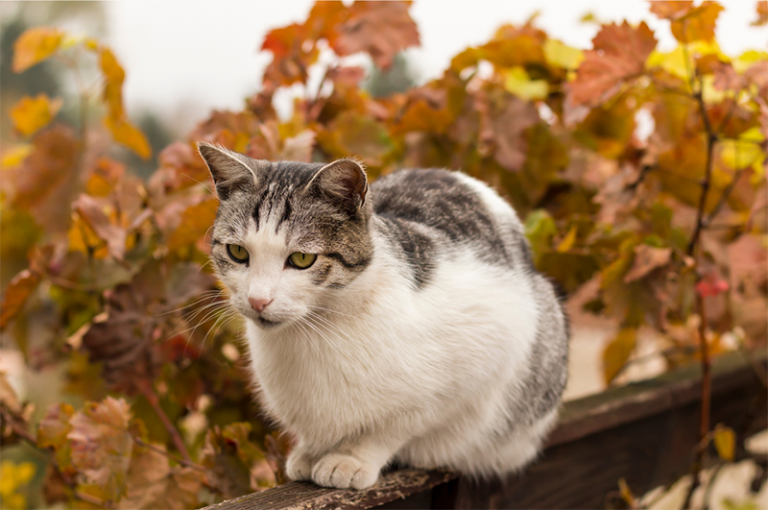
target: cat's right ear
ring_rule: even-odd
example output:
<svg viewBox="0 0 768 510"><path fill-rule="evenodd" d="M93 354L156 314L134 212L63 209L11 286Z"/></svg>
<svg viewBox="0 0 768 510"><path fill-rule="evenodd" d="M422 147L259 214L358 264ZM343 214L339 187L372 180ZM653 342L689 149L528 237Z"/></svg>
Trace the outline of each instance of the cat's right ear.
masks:
<svg viewBox="0 0 768 510"><path fill-rule="evenodd" d="M260 170L263 162L248 157L220 146L205 142L198 142L197 147L210 172L216 187L217 193L220 200L225 200L235 191L239 189L246 190L254 190L258 187Z"/></svg>

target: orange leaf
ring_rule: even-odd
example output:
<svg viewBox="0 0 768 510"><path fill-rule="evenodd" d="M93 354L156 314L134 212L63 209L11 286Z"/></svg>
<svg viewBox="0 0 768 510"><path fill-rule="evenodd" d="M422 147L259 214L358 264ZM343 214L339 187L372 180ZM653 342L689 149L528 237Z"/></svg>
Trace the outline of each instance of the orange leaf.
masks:
<svg viewBox="0 0 768 510"><path fill-rule="evenodd" d="M757 19L751 23L751 26L765 26L768 22L768 0L761 0L757 2L756 9Z"/></svg>
<svg viewBox="0 0 768 510"><path fill-rule="evenodd" d="M613 24L604 26L593 40L594 49L585 52L585 59L577 71L577 77L570 85L568 92L568 101L575 106L596 106L615 93L623 83L640 75L643 71L646 60L657 43L652 32L643 21L636 29L625 22L621 25Z"/></svg>
<svg viewBox="0 0 768 510"><path fill-rule="evenodd" d="M94 198L83 194L73 203L73 208L100 239L106 242L110 254L117 260L122 260L125 251L126 239L126 231L122 228L112 223L109 218L102 210L98 203Z"/></svg>
<svg viewBox="0 0 768 510"><path fill-rule="evenodd" d="M650 11L658 17L662 19L672 20L681 17L689 12L693 4L693 0L681 0L665 1L659 0L650 2Z"/></svg>
<svg viewBox="0 0 768 510"><path fill-rule="evenodd" d="M26 30L15 42L14 47L13 72L19 73L46 59L60 48L64 33L57 29L49 27L39 27Z"/></svg>
<svg viewBox="0 0 768 510"><path fill-rule="evenodd" d="M105 79L105 85L103 97L109 111L108 116L115 118L121 118L124 114L122 99L122 87L125 77L125 73L123 69L112 52L109 48L103 48L99 54L99 65Z"/></svg>
<svg viewBox="0 0 768 510"><path fill-rule="evenodd" d="M420 45L420 39L416 24L408 13L410 2L397 1L383 2L367 2L359 1L352 4L349 10L349 19L337 28L338 36L335 41L330 41L337 54L343 56L354 54L360 52L367 52L371 57L376 65L382 68L389 68L396 53L408 47Z"/></svg>
<svg viewBox="0 0 768 510"><path fill-rule="evenodd" d="M608 344L603 353L603 373L606 384L610 383L619 373L628 360L635 348L637 331L635 328L622 328L618 333Z"/></svg>
<svg viewBox="0 0 768 510"><path fill-rule="evenodd" d="M0 331L2 331L7 325L23 308L28 299L36 289L41 280L41 276L38 272L25 269L16 275L10 282L7 288L4 299L0 308Z"/></svg>
<svg viewBox="0 0 768 510"><path fill-rule="evenodd" d="M214 197L187 208L181 215L179 226L170 236L168 243L169 250L175 250L182 247L193 244L200 238L204 236L214 221L219 203Z"/></svg>
<svg viewBox="0 0 768 510"><path fill-rule="evenodd" d="M117 119L108 116L104 118L104 123L116 141L131 149L143 159L147 160L151 157L152 151L150 146L144 134L137 128L129 122L123 119Z"/></svg>
<svg viewBox="0 0 768 510"><path fill-rule="evenodd" d="M716 23L719 14L724 8L716 2L706 1L699 6L692 9L683 16L671 22L671 30L676 39L682 43L688 43L699 40L703 40L709 42L713 40Z"/></svg>
<svg viewBox="0 0 768 510"><path fill-rule="evenodd" d="M35 99L25 95L12 109L10 115L14 123L16 130L24 136L30 136L49 123L58 112L62 105L62 100L59 98L52 100L45 94L39 94Z"/></svg>

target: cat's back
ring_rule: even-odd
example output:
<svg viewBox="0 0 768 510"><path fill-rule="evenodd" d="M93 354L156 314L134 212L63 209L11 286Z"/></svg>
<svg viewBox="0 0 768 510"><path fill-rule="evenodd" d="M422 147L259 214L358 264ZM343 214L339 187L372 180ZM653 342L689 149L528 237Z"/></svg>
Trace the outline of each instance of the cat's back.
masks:
<svg viewBox="0 0 768 510"><path fill-rule="evenodd" d="M381 222L385 235L400 246L414 272L417 283L421 285L428 278L429 266L436 253L471 249L481 261L510 268L521 265L530 265L529 251L520 221L512 208L488 186L464 174L440 169L410 169L398 171L383 177L370 186L374 212Z"/></svg>

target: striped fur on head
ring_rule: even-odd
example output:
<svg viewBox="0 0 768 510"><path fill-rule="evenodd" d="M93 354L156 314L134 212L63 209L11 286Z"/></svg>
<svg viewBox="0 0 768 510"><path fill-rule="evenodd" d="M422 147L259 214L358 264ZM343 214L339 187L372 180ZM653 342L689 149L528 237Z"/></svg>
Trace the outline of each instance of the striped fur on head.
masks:
<svg viewBox="0 0 768 510"><path fill-rule="evenodd" d="M219 275L232 292L233 305L244 315L265 326L273 326L300 318L315 306L321 306L328 293L347 286L371 264L372 246L368 226L372 208L366 200L368 185L364 169L354 160L342 159L326 165L318 163L274 162L253 159L218 146L200 142L198 148L212 175L220 201L212 237L212 256ZM294 251L313 254L318 257L310 268L302 270L291 267L287 260ZM243 246L249 251L248 263L239 263L227 254L229 244ZM257 314L248 303L249 298L273 300L263 313Z"/></svg>

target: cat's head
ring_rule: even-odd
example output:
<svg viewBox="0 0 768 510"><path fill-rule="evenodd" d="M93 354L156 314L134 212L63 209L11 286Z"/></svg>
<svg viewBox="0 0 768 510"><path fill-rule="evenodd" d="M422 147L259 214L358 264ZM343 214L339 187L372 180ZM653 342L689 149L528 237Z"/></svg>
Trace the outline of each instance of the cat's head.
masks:
<svg viewBox="0 0 768 510"><path fill-rule="evenodd" d="M221 202L213 229L211 256L221 279L230 292L231 304L243 315L264 329L272 329L299 320L312 312L316 313L364 271L372 260L372 246L368 229L371 207L366 198L368 187L365 171L359 163L345 159L328 164L257 160L202 141L198 148L212 175Z"/></svg>

